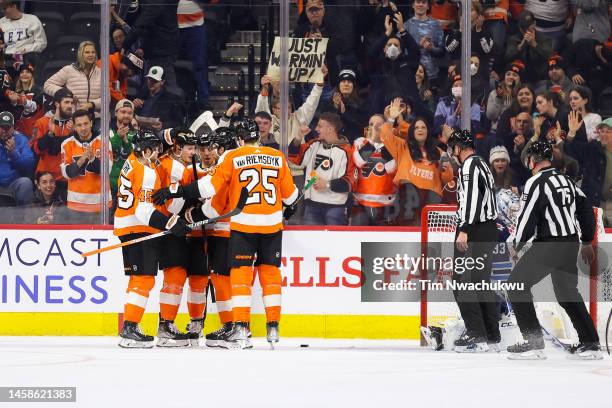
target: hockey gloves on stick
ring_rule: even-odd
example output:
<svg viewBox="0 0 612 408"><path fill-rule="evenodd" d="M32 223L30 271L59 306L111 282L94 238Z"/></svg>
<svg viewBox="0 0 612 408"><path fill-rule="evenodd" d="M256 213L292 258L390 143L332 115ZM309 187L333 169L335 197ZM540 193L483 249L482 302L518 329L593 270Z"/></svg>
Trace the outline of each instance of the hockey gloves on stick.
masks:
<svg viewBox="0 0 612 408"><path fill-rule="evenodd" d="M178 184L172 184L168 187L161 188L153 193L152 197L153 201L156 205L163 205L167 201L172 198L176 198L183 197L183 187Z"/></svg>
<svg viewBox="0 0 612 408"><path fill-rule="evenodd" d="M188 223L192 224L197 223L206 219L208 218L203 214L203 212L202 208L199 204L198 206L191 207L186 210L185 215L185 219L186 219Z"/></svg>
<svg viewBox="0 0 612 408"><path fill-rule="evenodd" d="M177 215L173 215L168 221L166 225L166 229L170 231L174 236L179 237L183 237L192 231L192 230L188 225L186 221Z"/></svg>

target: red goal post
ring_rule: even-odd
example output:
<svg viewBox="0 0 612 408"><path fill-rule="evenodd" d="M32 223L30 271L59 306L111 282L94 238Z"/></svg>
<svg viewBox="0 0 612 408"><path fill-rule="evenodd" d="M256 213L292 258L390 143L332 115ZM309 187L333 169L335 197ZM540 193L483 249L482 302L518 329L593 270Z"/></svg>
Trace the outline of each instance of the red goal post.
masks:
<svg viewBox="0 0 612 408"><path fill-rule="evenodd" d="M449 242L448 247L452 249L456 228L456 205L428 205L423 208L421 215L421 253L427 258L428 242ZM606 322L610 308L610 303L601 302L598 298L598 264L598 244L601 234L605 234L602 218L602 209L593 207L597 226L593 244L595 251L595 258L590 267L589 286L589 310L591 317L603 340ZM420 323L422 327L431 324L432 305L428 301L427 289L421 290ZM446 304L436 307L447 317L459 316L457 305ZM422 279L427 279L427 267L425 263L420 275ZM424 344L423 338L420 343Z"/></svg>

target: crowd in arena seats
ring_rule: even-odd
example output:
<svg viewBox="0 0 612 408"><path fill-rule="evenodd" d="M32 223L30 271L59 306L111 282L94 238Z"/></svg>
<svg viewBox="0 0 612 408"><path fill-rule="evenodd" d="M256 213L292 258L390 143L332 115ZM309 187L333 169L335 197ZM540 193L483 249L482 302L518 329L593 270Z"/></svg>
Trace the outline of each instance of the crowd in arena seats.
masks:
<svg viewBox="0 0 612 408"><path fill-rule="evenodd" d="M313 170L320 174L291 223L321 225L418 225L421 208L427 204L454 203L457 166L447 155L445 143L452 129L460 127L462 107L469 103L472 132L476 135L476 151L490 163L498 192L518 198L529 174L520 158L528 145L544 138L554 145L554 165L579 182L593 206L603 206L612 226L612 45L611 34L612 4L605 0L472 0L471 7L472 54L468 72L461 72L461 3L454 0L299 0L302 11L290 28L294 37L329 38L323 84L291 83L286 138L280 135L281 111L280 84L261 72L259 93L252 116L258 124L262 144L277 148L287 139L291 170L297 187L304 188ZM2 0L0 72L0 205L26 209L0 222L55 223L97 223L102 206L100 194L100 121L102 86L110 88L110 195L116 202L117 176L132 147L130 143L136 129L146 128L157 132L186 125L210 105L209 61L219 61L219 54L210 43L210 38L229 38L234 32L219 33L214 20L227 19L240 26L223 0L118 1L111 9L111 55L99 55L99 36L77 27L79 19L41 6L41 2L22 2ZM190 61L194 86L185 86L176 70L177 58ZM85 10L66 0L92 31L97 28L87 15L100 11L97 5ZM228 102L223 120L228 122L245 113L242 105ZM108 58L110 82L102 84L102 58ZM472 100L462 101L462 87L470 77Z"/></svg>

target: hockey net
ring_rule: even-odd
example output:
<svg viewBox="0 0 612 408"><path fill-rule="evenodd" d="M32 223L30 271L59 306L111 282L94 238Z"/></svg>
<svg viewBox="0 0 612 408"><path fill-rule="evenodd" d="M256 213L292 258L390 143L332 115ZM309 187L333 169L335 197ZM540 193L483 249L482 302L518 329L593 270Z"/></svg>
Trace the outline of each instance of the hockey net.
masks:
<svg viewBox="0 0 612 408"><path fill-rule="evenodd" d="M599 241L603 240L605 232L603 226L602 211L599 207L594 209L597 226L594 244L595 252L595 260L591 266L588 276L581 274L583 288L587 288L588 294L585 298L589 312L597 328L602 345L606 345L606 324L612 305L612 276L605 251L600 250ZM431 205L423 208L421 216L421 249L424 257L432 256L453 257L457 220L457 205ZM446 320L460 318L460 313L454 299L450 299L447 292L446 298L440 298L437 293L423 289L421 293L420 322L421 326L438 325L443 325ZM565 331L567 341L576 341L576 334L571 327L568 317L557 304L546 302L540 302L537 307L541 310L552 310L558 321L551 323L556 326L570 327L571 334ZM443 282L453 276L450 268L439 267L435 270L428 270L426 266L421 271L421 278L437 282ZM496 275L494 265L492 279L505 280L507 275ZM612 348L612 336L608 340Z"/></svg>

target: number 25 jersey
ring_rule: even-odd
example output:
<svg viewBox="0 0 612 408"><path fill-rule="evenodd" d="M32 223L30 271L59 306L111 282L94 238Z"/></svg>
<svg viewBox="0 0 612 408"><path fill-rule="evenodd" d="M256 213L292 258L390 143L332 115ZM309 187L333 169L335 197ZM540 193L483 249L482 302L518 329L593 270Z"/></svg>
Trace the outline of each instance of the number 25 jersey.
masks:
<svg viewBox="0 0 612 408"><path fill-rule="evenodd" d="M298 191L294 184L286 159L280 151L269 147L247 145L231 151L226 154L223 161L217 168L213 176L200 179L198 186L202 197L210 197L215 194L225 196L220 198L227 199L230 208L236 208L242 187L246 187L249 194L245 207L241 213L231 218L230 223L230 230L235 231L269 234L281 230L283 226L283 204L290 205L294 203L298 196Z"/></svg>

